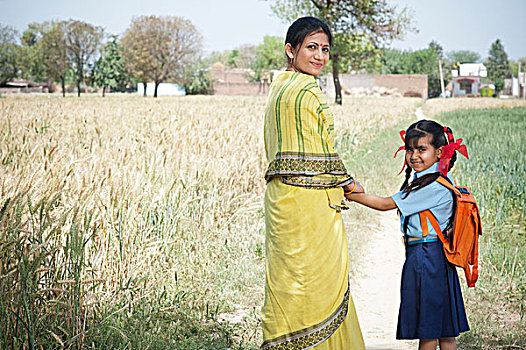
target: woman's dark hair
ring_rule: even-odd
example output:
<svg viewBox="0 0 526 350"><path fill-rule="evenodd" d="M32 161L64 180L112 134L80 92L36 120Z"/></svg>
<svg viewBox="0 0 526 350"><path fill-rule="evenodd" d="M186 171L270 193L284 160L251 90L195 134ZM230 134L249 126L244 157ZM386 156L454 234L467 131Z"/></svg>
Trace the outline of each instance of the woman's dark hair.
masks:
<svg viewBox="0 0 526 350"><path fill-rule="evenodd" d="M431 145L437 149L450 143L455 141L452 137L449 141L447 135L444 131L444 127L434 121L428 120L421 120L415 123L414 123L406 130L405 141L405 148L416 148L419 139L426 136L431 135ZM416 179L409 184L409 181L412 170L406 163L405 180L400 189L405 193L404 199L410 192L415 191L428 185L434 181L440 176L440 172L438 172L427 174ZM454 153L450 161L448 172L452 169L456 160L456 153ZM447 132L452 135L452 131L448 126Z"/></svg>
<svg viewBox="0 0 526 350"><path fill-rule="evenodd" d="M293 22L288 29L285 41L285 44L291 44L292 48L296 49L302 44L305 39L309 34L323 32L328 36L330 46L333 47L333 37L329 27L325 22L317 18L313 17L302 17Z"/></svg>

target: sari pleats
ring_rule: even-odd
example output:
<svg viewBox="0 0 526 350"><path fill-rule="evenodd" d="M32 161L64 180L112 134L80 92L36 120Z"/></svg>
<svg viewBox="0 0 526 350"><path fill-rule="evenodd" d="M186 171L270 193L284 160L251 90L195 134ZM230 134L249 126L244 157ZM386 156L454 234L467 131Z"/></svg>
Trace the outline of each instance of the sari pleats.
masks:
<svg viewBox="0 0 526 350"><path fill-rule="evenodd" d="M364 344L349 288L349 266L347 242L341 214L338 206L343 198L343 188L330 188L322 190L315 190L285 184L277 177L268 182L265 198L266 244L266 267L265 300L262 312L264 342L261 349L364 349Z"/></svg>

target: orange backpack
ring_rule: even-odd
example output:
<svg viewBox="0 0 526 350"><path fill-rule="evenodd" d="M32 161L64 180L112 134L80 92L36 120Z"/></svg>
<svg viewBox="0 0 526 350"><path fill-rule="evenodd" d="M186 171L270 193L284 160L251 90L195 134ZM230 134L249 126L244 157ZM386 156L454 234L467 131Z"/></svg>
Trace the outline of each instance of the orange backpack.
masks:
<svg viewBox="0 0 526 350"><path fill-rule="evenodd" d="M445 177L439 176L436 181L454 192L454 196L455 200L452 227L446 233L446 238L443 234L436 219L430 210L419 212L420 220L422 227L424 237L429 234L426 218L428 219L443 244L445 254L449 262L464 269L468 287L474 287L478 277L478 241L479 237L482 233L480 212L477 204L473 196L468 187L459 186L455 186L449 182Z"/></svg>

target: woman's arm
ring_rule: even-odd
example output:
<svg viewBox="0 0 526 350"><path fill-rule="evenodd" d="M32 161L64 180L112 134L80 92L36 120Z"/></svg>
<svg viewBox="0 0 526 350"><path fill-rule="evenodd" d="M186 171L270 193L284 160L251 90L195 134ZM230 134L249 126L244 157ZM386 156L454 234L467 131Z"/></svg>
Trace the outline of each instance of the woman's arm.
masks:
<svg viewBox="0 0 526 350"><path fill-rule="evenodd" d="M369 194L363 193L353 193L345 196L350 201L356 202L373 209L384 211L396 209L397 207L394 201L391 197L381 197Z"/></svg>

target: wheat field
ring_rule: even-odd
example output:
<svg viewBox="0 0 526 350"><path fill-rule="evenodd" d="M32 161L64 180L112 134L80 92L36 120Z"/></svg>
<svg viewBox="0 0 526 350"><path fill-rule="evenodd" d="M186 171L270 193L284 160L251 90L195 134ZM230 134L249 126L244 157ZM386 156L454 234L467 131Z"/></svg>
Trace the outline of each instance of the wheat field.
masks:
<svg viewBox="0 0 526 350"><path fill-rule="evenodd" d="M22 348L120 346L124 344L141 344L139 338L150 344L164 339L184 343L190 334L206 334L209 343L219 347L234 344L252 346L260 341L258 321L263 294L264 270L264 228L262 202L265 186L263 176L266 165L262 131L265 97L195 96L153 99L136 96L115 95L106 97L8 96L0 99L0 295L0 336L3 347ZM526 106L525 100L471 99L431 100L426 102L410 98L347 98L342 106L332 106L336 121L337 148L344 159L352 159L354 152L362 149L376 134L401 123L414 120L416 109L421 108L427 117L446 111L465 108Z"/></svg>

